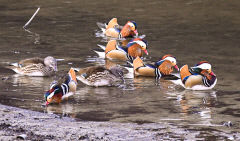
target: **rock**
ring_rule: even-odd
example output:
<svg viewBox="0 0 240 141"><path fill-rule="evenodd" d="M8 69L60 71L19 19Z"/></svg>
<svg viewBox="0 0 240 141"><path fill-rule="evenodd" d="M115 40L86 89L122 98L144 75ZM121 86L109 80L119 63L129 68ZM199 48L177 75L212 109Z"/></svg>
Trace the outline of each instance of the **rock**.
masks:
<svg viewBox="0 0 240 141"><path fill-rule="evenodd" d="M10 112L10 110L8 109L4 109L3 112Z"/></svg>
<svg viewBox="0 0 240 141"><path fill-rule="evenodd" d="M83 136L79 136L79 140L88 140L89 138L87 134Z"/></svg>
<svg viewBox="0 0 240 141"><path fill-rule="evenodd" d="M226 122L224 122L223 125L229 127L233 126L232 122L230 121Z"/></svg>
<svg viewBox="0 0 240 141"><path fill-rule="evenodd" d="M20 135L19 135L15 138L19 139L24 140L28 137L27 136L26 134L22 134Z"/></svg>

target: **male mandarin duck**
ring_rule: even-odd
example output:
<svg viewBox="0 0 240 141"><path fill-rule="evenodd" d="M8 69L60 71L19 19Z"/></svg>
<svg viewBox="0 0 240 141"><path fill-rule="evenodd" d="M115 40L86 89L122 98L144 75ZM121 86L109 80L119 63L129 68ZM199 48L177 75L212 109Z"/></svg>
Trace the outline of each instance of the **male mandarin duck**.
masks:
<svg viewBox="0 0 240 141"><path fill-rule="evenodd" d="M120 27L117 21L117 18L113 18L108 22L109 23L105 25L105 28L101 28L105 35L110 37L117 38L122 38L138 36L137 26L136 22L132 21L128 21L123 27L121 25Z"/></svg>
<svg viewBox="0 0 240 141"><path fill-rule="evenodd" d="M176 70L179 71L179 69L177 65L176 58L173 56L168 54L168 55L163 56L160 60L153 65L151 64L144 64L142 60L138 57L133 61L134 72L135 76L153 76L159 78L162 76L170 75L173 71L173 67L175 67Z"/></svg>
<svg viewBox="0 0 240 141"><path fill-rule="evenodd" d="M105 47L101 45L97 45L100 47L104 50L105 50L105 52L101 52L95 51L100 57L111 59L123 60L124 61L128 60L132 62L134 58L139 57L137 56L142 57L144 51L148 56L147 45L148 45L146 41L140 38L136 38L134 39L128 43L126 47L124 47L118 46L117 41L115 40L111 40L107 43L106 47Z"/></svg>
<svg viewBox="0 0 240 141"><path fill-rule="evenodd" d="M22 75L33 76L49 76L54 74L57 70L57 62L55 58L51 56L49 56L45 58L44 59L36 57L35 58L31 58L23 60L22 59L19 63L15 63L11 64L12 65L8 67L17 73Z"/></svg>
<svg viewBox="0 0 240 141"><path fill-rule="evenodd" d="M109 69L104 68L106 67L100 66L92 66L94 67L90 67L79 69L80 70L75 70L76 72L77 79L81 81L83 83L90 86L96 86L94 87L105 86L115 86L122 82L123 82L123 73L122 69L117 66L113 67Z"/></svg>
<svg viewBox="0 0 240 141"><path fill-rule="evenodd" d="M50 104L51 103L59 103L64 99L75 93L77 87L77 83L76 76L75 72L73 68L71 68L68 73L68 74L61 78L57 81L55 81L51 84L50 88L51 89L47 91L44 96L45 97L46 105Z"/></svg>
<svg viewBox="0 0 240 141"><path fill-rule="evenodd" d="M216 84L217 80L216 75L212 72L211 68L211 64L208 63L210 62L205 61L201 61L193 67L190 67L189 69L188 65L184 65L180 70L180 74L181 80L185 88L193 88L196 86L201 85L199 86L204 86L208 88L213 88Z"/></svg>

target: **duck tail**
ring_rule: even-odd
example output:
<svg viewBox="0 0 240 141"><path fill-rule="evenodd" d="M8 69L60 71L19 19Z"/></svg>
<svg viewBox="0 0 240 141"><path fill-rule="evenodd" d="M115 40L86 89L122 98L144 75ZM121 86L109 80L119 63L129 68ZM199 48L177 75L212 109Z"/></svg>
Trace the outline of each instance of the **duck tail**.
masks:
<svg viewBox="0 0 240 141"><path fill-rule="evenodd" d="M18 63L14 63L10 64L4 68L10 69L17 73L19 73L19 69L18 71L19 66Z"/></svg>
<svg viewBox="0 0 240 141"><path fill-rule="evenodd" d="M12 63L8 65L11 66L19 67L19 64L17 63Z"/></svg>
<svg viewBox="0 0 240 141"><path fill-rule="evenodd" d="M106 23L97 22L96 25L97 23L97 25L100 29L105 28L106 28L107 24L106 26Z"/></svg>
<svg viewBox="0 0 240 141"><path fill-rule="evenodd" d="M105 51L106 47L106 46L98 44L96 45L101 48L101 49Z"/></svg>
<svg viewBox="0 0 240 141"><path fill-rule="evenodd" d="M96 23L98 27L102 30L103 33L105 33L107 25L106 23L102 23L98 22Z"/></svg>
<svg viewBox="0 0 240 141"><path fill-rule="evenodd" d="M105 52L93 50L94 52L98 54L99 58L105 58Z"/></svg>
<svg viewBox="0 0 240 141"><path fill-rule="evenodd" d="M124 66L124 67L127 71L126 75L125 73L124 76L126 78L134 78L134 71L133 67L129 66Z"/></svg>

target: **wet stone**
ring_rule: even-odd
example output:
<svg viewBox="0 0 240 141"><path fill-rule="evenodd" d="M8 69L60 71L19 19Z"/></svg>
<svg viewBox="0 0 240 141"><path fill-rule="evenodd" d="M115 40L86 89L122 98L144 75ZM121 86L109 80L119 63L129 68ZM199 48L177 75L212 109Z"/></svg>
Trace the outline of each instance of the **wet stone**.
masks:
<svg viewBox="0 0 240 141"><path fill-rule="evenodd" d="M19 139L24 140L28 137L27 136L26 134L22 134L20 135L19 135L15 138Z"/></svg>
<svg viewBox="0 0 240 141"><path fill-rule="evenodd" d="M89 136L86 134L87 135L79 136L79 140L89 140Z"/></svg>
<svg viewBox="0 0 240 141"><path fill-rule="evenodd" d="M10 112L10 110L8 109L4 109L3 112Z"/></svg>
<svg viewBox="0 0 240 141"><path fill-rule="evenodd" d="M232 127L233 125L231 121L226 121L228 122L224 122L223 125L228 127Z"/></svg>

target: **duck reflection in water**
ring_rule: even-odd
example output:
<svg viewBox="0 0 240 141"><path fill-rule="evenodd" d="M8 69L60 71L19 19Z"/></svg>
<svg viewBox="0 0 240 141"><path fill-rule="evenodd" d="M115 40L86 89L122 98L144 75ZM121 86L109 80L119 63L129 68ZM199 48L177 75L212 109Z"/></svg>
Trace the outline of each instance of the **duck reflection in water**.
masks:
<svg viewBox="0 0 240 141"><path fill-rule="evenodd" d="M74 105L72 103L68 103L67 101L59 104L57 104L53 105L55 104L53 104L46 107L46 112L49 114L61 114L62 116L66 116L74 118L76 117L76 114L77 112Z"/></svg>
<svg viewBox="0 0 240 141"><path fill-rule="evenodd" d="M17 74L16 74L12 76L10 80L12 80L12 83L15 85L21 86L25 86L29 88L41 88L39 87L43 88L41 87L45 88L49 87L47 83L45 83L52 80L52 78L46 77L30 77Z"/></svg>
<svg viewBox="0 0 240 141"><path fill-rule="evenodd" d="M207 91L195 91L185 90L180 93L176 94L177 96L177 101L179 102L180 110L182 114L184 119L189 120L189 118L194 117L199 117L198 120L196 119L199 123L195 123L197 124L201 124L208 125L213 123L211 123L212 119L212 107L214 107L217 100L215 91L205 92ZM191 116L194 114L198 115L200 116Z"/></svg>

